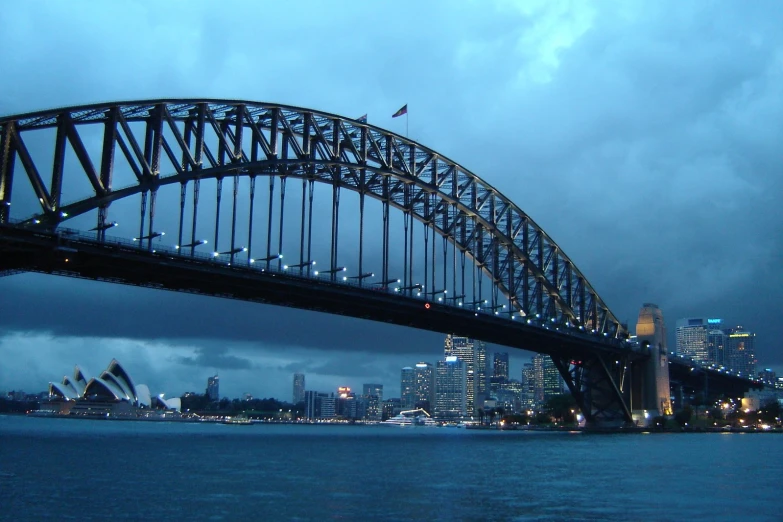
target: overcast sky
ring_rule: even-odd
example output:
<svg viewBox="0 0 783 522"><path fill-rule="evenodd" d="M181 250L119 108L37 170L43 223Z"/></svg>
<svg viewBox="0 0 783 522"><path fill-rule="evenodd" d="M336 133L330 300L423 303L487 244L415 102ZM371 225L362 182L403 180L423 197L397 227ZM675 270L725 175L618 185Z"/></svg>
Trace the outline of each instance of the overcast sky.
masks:
<svg viewBox="0 0 783 522"><path fill-rule="evenodd" d="M571 2L567 1L297 2L295 9L285 2L71 2L7 2L0 11L0 115L104 101L175 97L243 99L303 106L356 118L366 112L372 124L403 134L406 122L390 115L407 102L411 137L455 160L493 185L535 219L576 263L618 318L634 324L641 304L652 301L661 307L671 333L677 318L709 316L756 331L759 366L783 369L781 326L783 238L783 13L778 2ZM219 372L222 395L291 398L291 373L304 371L308 389L331 391L340 385L385 384L387 397L399 395L399 368L423 360L433 362L442 355L443 335L307 312L26 273L0 279L0 390L39 391L80 364L96 375L115 357L154 392L171 395L204 390L207 376ZM512 376L517 378L528 355L518 351L512 360Z"/></svg>

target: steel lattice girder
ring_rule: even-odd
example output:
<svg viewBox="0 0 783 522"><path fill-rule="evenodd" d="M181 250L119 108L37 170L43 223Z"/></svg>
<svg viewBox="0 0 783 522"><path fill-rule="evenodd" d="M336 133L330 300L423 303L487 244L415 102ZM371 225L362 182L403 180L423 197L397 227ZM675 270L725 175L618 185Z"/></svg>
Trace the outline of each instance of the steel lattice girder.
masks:
<svg viewBox="0 0 783 522"><path fill-rule="evenodd" d="M627 332L570 259L528 215L484 180L447 158L407 138L358 121L308 109L264 103L211 100L156 100L82 106L0 118L0 219L7 221L14 161L18 157L41 204L41 212L26 224L50 228L69 218L97 209L104 215L111 201L157 189L164 185L232 175L298 177L354 190L388 203L430 227L476 263L493 282L495 290L506 297L510 311L553 326L579 328L623 339ZM95 195L61 206L62 160L66 141L72 147ZM24 132L43 128L56 128L52 182L47 186L25 147ZM103 125L102 159L97 169L92 163L78 132L84 125ZM111 187L114 158L121 153L136 177L137 183L117 190ZM142 144L130 126L140 122L146 130ZM161 158L166 155L174 172L161 172Z"/></svg>

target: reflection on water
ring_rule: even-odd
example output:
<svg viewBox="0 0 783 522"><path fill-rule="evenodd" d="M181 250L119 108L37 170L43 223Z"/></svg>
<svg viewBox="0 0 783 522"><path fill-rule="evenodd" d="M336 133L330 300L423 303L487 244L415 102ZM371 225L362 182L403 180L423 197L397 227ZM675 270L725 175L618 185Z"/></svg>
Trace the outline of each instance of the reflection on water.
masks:
<svg viewBox="0 0 783 522"><path fill-rule="evenodd" d="M783 470L783 438L776 434L704 434L596 435L556 433L469 431L453 428L403 428L384 426L232 425L94 421L0 416L0 520L72 519L229 520L783 520L783 502L779 493Z"/></svg>

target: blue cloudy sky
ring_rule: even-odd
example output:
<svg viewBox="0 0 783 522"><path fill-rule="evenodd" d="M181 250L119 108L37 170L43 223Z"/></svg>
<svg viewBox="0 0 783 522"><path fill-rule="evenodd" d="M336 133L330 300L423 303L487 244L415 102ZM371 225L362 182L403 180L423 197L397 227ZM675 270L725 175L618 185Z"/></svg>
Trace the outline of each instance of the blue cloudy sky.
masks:
<svg viewBox="0 0 783 522"><path fill-rule="evenodd" d="M780 208L783 180L783 11L776 2L479 1L387 2L247 2L225 1L7 2L0 11L0 115L95 102L173 97L246 99L301 106L354 117L367 113L371 123L402 134L406 122L389 116L407 102L411 137L453 159L491 183L535 219L577 264L619 318L633 322L643 301L660 304L671 330L677 317L714 316L756 331L759 364L783 369L780 310L783 299L783 212ZM0 278L0 389L40 390L79 363L98 374L115 356L154 391L172 394L204 389L206 376L219 371L224 396L252 395L290 399L291 373L304 370L309 388L328 391L339 385L358 387L364 382L384 382L389 397L399 393L399 367L423 360L434 362L442 352L442 335L293 310L27 274ZM526 354L513 359L512 371L517 377Z"/></svg>

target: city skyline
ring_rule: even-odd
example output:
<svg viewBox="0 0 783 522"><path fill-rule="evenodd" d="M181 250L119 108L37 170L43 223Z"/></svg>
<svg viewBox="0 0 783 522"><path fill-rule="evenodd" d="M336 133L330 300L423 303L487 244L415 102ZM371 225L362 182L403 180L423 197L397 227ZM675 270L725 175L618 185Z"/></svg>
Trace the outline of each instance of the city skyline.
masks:
<svg viewBox="0 0 783 522"><path fill-rule="evenodd" d="M757 366L781 370L783 363L776 304L783 299L777 260L783 258L783 218L776 205L783 188L778 136L783 132L780 14L759 4L712 9L698 5L560 5L556 2L523 6L510 2L467 4L458 10L445 1L425 5L403 30L380 22L399 16L398 7L359 5L336 14L318 5L303 10L301 23L353 35L336 41L331 53L319 53L320 38L309 32L292 41L286 27L271 27L270 40L287 41L285 56L271 53L263 68L249 66L259 59L247 44L257 33L257 16L284 16L284 5L244 6L240 21L197 2L183 14L176 6L92 5L88 8L14 3L0 15L0 28L13 52L0 55L0 67L11 79L0 94L0 115L99 101L170 97L202 97L259 100L314 108L348 116L368 115L368 123L405 134L424 144L480 175L532 217L571 257L619 319L632 322L643 302L658 303L667 319L670 347L674 347L674 320L707 314L754 331ZM77 361L94 371L108 354L119 359L153 387L171 394L202 390L205 377L219 373L224 394L289 397L291 374L302 371L313 389L377 382L396 387L401 366L439 359L442 335L311 312L34 274L0 277L3 299L0 329L0 389L39 389ZM213 26L231 22L237 38L213 41ZM398 75L383 63L404 63L422 75ZM344 58L349 54L364 67L358 76ZM726 239L743 237L741 258ZM325 80L317 86L303 78L303 71ZM432 89L447 79L458 89ZM391 118L405 104L407 118ZM106 22L120 17L126 22L120 27ZM509 350L512 361L527 357ZM488 353L505 349L488 344Z"/></svg>

